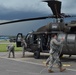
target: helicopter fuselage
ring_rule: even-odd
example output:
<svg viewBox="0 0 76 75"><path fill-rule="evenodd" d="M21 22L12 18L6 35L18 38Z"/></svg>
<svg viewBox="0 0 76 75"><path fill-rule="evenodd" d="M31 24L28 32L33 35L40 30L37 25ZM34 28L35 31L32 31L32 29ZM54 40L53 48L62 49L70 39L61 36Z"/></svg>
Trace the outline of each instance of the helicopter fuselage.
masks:
<svg viewBox="0 0 76 75"><path fill-rule="evenodd" d="M36 58L40 58L40 52L48 53L50 49L50 46L51 34L55 33L53 34L57 34L57 39L60 40L63 36L64 40L63 46L62 50L61 55L65 54L72 55L76 55L76 32L75 34L73 30L73 32L71 31L71 27L69 27L62 23L50 23L50 24L43 26L38 29L36 29L38 30L27 34L25 38L27 45L26 51L33 52L34 53L34 57Z"/></svg>

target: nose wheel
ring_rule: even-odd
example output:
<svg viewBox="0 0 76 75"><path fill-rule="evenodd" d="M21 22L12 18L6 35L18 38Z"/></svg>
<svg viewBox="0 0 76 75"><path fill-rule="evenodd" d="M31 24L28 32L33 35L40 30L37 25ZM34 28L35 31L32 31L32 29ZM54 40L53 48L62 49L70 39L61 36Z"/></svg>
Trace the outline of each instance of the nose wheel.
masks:
<svg viewBox="0 0 76 75"><path fill-rule="evenodd" d="M35 51L34 53L34 57L35 59L39 59L40 57L40 51Z"/></svg>

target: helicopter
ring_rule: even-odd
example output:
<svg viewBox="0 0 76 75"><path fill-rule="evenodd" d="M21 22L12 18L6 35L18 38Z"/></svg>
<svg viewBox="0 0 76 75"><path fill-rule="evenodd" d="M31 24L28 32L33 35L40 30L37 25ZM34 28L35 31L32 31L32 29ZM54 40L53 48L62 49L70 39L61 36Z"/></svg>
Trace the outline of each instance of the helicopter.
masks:
<svg viewBox="0 0 76 75"><path fill-rule="evenodd" d="M76 16L67 15L63 13L61 13L61 3L63 2L56 0L43 0L43 2L47 2L48 7L49 6L53 13L54 14L50 16L40 17L32 18L17 20L6 22L0 23L0 25L8 24L11 23L20 22L27 21L40 20L50 18L55 18L56 20L56 22L52 23L50 23L37 29L38 30L30 32L25 36L25 40L27 44L27 46L26 51L31 52L35 53L34 54L34 58L39 59L40 57L40 52L44 53L48 53L50 49L50 43L51 35L53 34L57 34L57 39L60 40L63 36L64 38L64 42L61 54L60 53L60 57L64 55L62 54L72 55L76 55L76 41L75 43L76 39L76 21L71 21L70 23L66 23L64 22L64 18L71 17L76 17ZM16 43L17 47L21 47L21 39L23 36L23 34L22 33L18 33L16 39Z"/></svg>

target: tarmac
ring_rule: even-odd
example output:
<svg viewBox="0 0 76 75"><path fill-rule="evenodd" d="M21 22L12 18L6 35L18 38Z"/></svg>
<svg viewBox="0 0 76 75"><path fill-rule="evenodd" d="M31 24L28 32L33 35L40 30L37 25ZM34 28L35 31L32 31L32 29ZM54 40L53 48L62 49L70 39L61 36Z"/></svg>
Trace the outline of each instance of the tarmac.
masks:
<svg viewBox="0 0 76 75"><path fill-rule="evenodd" d="M50 75L50 74L50 73L48 73L46 65L45 67L45 62L49 55L46 53L42 53L40 59L36 59L33 57L33 53L27 52L26 51L25 56L26 57L22 58L22 52L15 52L15 58L12 58L12 55L11 58L8 58L8 52L0 52L0 68L1 66L0 70L0 74L3 75ZM70 59L67 55L64 55L64 56L61 60L63 64L63 67L66 68L66 71L62 72L59 72L59 70L55 64L53 69L54 71L54 73L51 73L51 74L52 75L65 75L63 74L68 75L73 75L71 74L76 75L76 56L72 56Z"/></svg>

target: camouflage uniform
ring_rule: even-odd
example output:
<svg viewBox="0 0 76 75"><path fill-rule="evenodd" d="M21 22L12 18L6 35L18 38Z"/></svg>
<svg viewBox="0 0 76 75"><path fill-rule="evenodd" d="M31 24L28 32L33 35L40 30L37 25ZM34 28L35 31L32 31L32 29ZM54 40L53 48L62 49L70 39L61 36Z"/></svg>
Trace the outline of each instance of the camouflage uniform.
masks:
<svg viewBox="0 0 76 75"><path fill-rule="evenodd" d="M55 63L56 63L60 69L62 66L62 64L59 58L59 53L62 48L62 41L60 42L59 43L56 39L52 38L50 42L50 53L49 51L50 55L48 59L47 58L46 64L50 63L49 64L48 69L51 70L52 70L54 62Z"/></svg>
<svg viewBox="0 0 76 75"><path fill-rule="evenodd" d="M14 48L15 46L11 44L7 46L7 49L9 53L8 58L10 58L11 52L14 59L15 57Z"/></svg>
<svg viewBox="0 0 76 75"><path fill-rule="evenodd" d="M25 50L27 46L27 45L24 39L23 38L21 42L22 50L23 57L25 57Z"/></svg>

